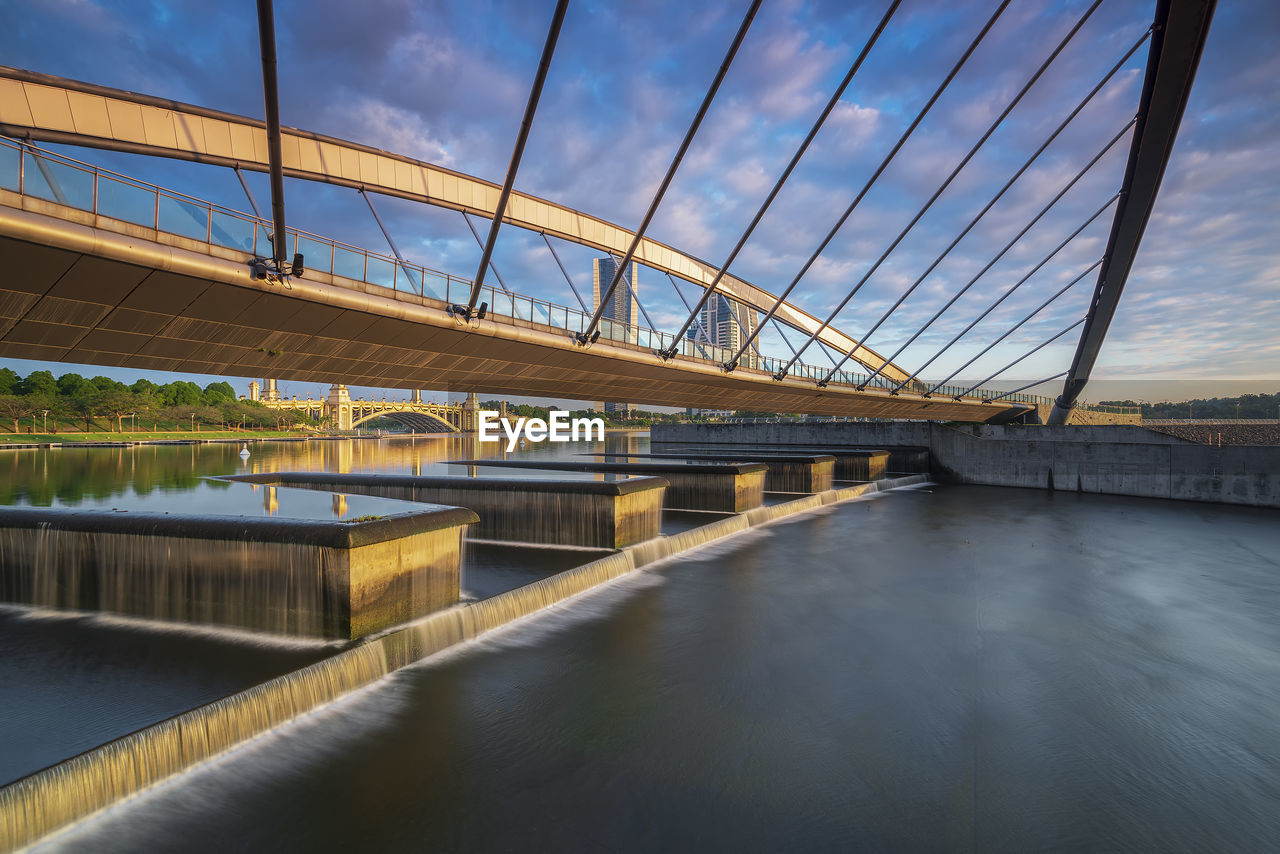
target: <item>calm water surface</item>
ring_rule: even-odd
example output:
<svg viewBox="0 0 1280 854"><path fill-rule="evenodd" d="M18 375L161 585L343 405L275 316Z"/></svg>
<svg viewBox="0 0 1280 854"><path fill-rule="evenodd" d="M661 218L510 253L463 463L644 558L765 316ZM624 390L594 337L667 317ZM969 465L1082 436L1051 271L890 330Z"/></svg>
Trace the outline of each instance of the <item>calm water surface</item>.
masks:
<svg viewBox="0 0 1280 854"><path fill-rule="evenodd" d="M50 850L361 851L795 850L814 851L1276 851L1280 833L1280 534L1275 512L1182 503L973 487L936 487L852 503L751 533L634 577L491 641L400 672L374 687L78 828Z"/></svg>

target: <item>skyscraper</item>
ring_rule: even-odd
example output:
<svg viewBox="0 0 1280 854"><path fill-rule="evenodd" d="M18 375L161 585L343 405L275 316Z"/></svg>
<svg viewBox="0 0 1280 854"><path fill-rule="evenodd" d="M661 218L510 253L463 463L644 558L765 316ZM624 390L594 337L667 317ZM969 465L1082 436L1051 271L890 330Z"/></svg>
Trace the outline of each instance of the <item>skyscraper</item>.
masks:
<svg viewBox="0 0 1280 854"><path fill-rule="evenodd" d="M628 274L624 275L601 313L602 320L630 325L631 329L617 328L611 329L602 323L603 336L619 340L626 340L636 344L637 337L634 327L639 325L639 307L636 297L639 285L638 276L639 265L633 261ZM617 268L618 260L611 256L593 259L593 309L600 307L602 293L607 291ZM596 411L630 413L636 408L632 403L596 402Z"/></svg>

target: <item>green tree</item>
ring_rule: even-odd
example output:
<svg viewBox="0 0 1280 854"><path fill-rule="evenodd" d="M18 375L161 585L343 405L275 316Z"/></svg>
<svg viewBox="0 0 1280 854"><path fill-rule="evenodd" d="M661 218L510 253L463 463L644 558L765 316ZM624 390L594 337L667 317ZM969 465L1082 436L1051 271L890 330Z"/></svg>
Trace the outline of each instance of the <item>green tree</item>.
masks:
<svg viewBox="0 0 1280 854"><path fill-rule="evenodd" d="M157 392L160 386L144 378L140 378L128 387L131 391L137 394L153 394Z"/></svg>
<svg viewBox="0 0 1280 854"><path fill-rule="evenodd" d="M224 402L236 400L236 395L232 386L228 383L224 381L220 381L211 383L205 387L201 397L202 402L209 405L216 405Z"/></svg>
<svg viewBox="0 0 1280 854"><path fill-rule="evenodd" d="M66 398L74 398L80 396L91 395L97 392L98 388L86 378L76 373L67 373L59 377L56 384L59 395Z"/></svg>
<svg viewBox="0 0 1280 854"><path fill-rule="evenodd" d="M110 392L116 392L128 390L122 382L100 375L92 378L90 381L96 388L105 393Z"/></svg>
<svg viewBox="0 0 1280 854"><path fill-rule="evenodd" d="M27 375L18 385L17 394L24 396L34 395L53 396L57 393L56 381L50 371L36 371Z"/></svg>
<svg viewBox="0 0 1280 854"><path fill-rule="evenodd" d="M13 428L12 432L16 434L20 432L19 420L31 414L38 398L32 396L0 395L0 413L4 418L12 420Z"/></svg>
<svg viewBox="0 0 1280 854"><path fill-rule="evenodd" d="M20 375L7 367L5 368L0 368L0 395L12 395L17 393L17 389L21 379Z"/></svg>
<svg viewBox="0 0 1280 854"><path fill-rule="evenodd" d="M195 383L187 381L174 381L161 386L159 390L159 397L164 406L194 407L201 403L202 390Z"/></svg>

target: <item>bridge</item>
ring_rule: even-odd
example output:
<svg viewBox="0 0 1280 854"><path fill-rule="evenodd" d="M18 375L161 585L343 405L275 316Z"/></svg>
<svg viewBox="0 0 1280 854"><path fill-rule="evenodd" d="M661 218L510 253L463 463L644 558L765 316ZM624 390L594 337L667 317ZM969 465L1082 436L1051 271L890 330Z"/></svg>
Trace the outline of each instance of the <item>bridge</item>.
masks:
<svg viewBox="0 0 1280 854"><path fill-rule="evenodd" d="M470 395L465 403L449 404L423 400L420 391L415 390L407 400L386 400L352 399L346 384L333 384L324 399L281 398L276 390L276 380L268 379L261 388L256 381L251 383L249 398L271 409L304 413L317 423L324 423L337 430L352 430L374 419L387 418L398 422L418 433L450 433L475 432L478 403L474 394Z"/></svg>
<svg viewBox="0 0 1280 854"><path fill-rule="evenodd" d="M1043 145L1040 152L1145 41L1151 42L1138 113L1080 173L1131 131L1129 160L1121 186L1093 217L1115 207L1107 253L1075 281L1098 272L1088 315L1003 369L1083 326L1072 367L1045 381L1067 377L1057 401L1023 393L986 390L999 373L970 388L920 380L919 373L894 362L919 332L887 358L866 345L888 313L860 337L836 329L833 320L966 164L1101 2L1096 2L899 237L827 319L812 316L787 299L809 266L777 294L728 274L730 265L897 7L895 1L726 263L711 264L645 236L645 230L759 4L751 8L643 223L634 230L512 189L516 168L567 3L559 2L508 174L501 185L403 156L279 124L269 0L260 0L267 121L18 69L0 68L0 171L0 251L8 274L0 286L0 356L195 373L252 376L408 389L423 388L841 416L1003 422L1051 410L1055 422L1070 418L1114 313L1167 163L1215 4L1210 0L1159 0L1151 27ZM621 258L610 292L631 260L702 288L702 298L675 334L565 306L485 285L488 256L502 223L589 246ZM462 211L491 221L480 267L474 277L458 277L386 255L285 226L281 182L285 175ZM37 142L61 143L263 171L273 178L272 218L246 214L39 148ZM685 334L712 292L806 338L789 359L751 351L753 335L735 352ZM930 101L827 237L829 241L932 105ZM1001 5L933 97L940 95L1006 6ZM801 362L805 349L843 356L829 367ZM1036 153L951 245L955 244L1035 160ZM421 411L421 416L453 425L448 415ZM947 253L899 298L896 309ZM352 425L375 414L352 412Z"/></svg>

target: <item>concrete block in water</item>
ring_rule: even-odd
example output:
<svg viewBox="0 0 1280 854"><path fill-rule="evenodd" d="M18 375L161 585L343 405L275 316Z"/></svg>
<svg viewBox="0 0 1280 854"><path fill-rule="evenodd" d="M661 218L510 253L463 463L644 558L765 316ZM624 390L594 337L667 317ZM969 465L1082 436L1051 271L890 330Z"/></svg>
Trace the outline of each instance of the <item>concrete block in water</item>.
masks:
<svg viewBox="0 0 1280 854"><path fill-rule="evenodd" d="M768 467L761 463L689 463L570 461L559 460L541 461L519 460L454 460L451 464L558 471L613 473L640 476L659 476L669 482L664 498L664 506L671 509L729 512L742 512L761 506Z"/></svg>
<svg viewBox="0 0 1280 854"><path fill-rule="evenodd" d="M190 516L137 512L93 511L0 507L0 600L47 607L110 612L157 619L226 625L286 634L335 638L357 638L457 602L464 527L477 521L476 513L457 507L425 508L372 520L340 522L244 517Z"/></svg>
<svg viewBox="0 0 1280 854"><path fill-rule="evenodd" d="M731 461L763 463L767 468L764 488L768 491L811 493L823 492L831 488L834 477L835 457L828 454L806 455L798 454L756 453L748 450L740 452L671 453L631 454L619 456L671 459L700 460L712 462L727 462Z"/></svg>
<svg viewBox="0 0 1280 854"><path fill-rule="evenodd" d="M480 520L470 533L475 538L619 549L659 535L663 497L669 481L656 477L640 477L618 482L564 481L518 478L506 479L300 472L282 472L229 476L228 480L358 494L463 507L473 510Z"/></svg>

